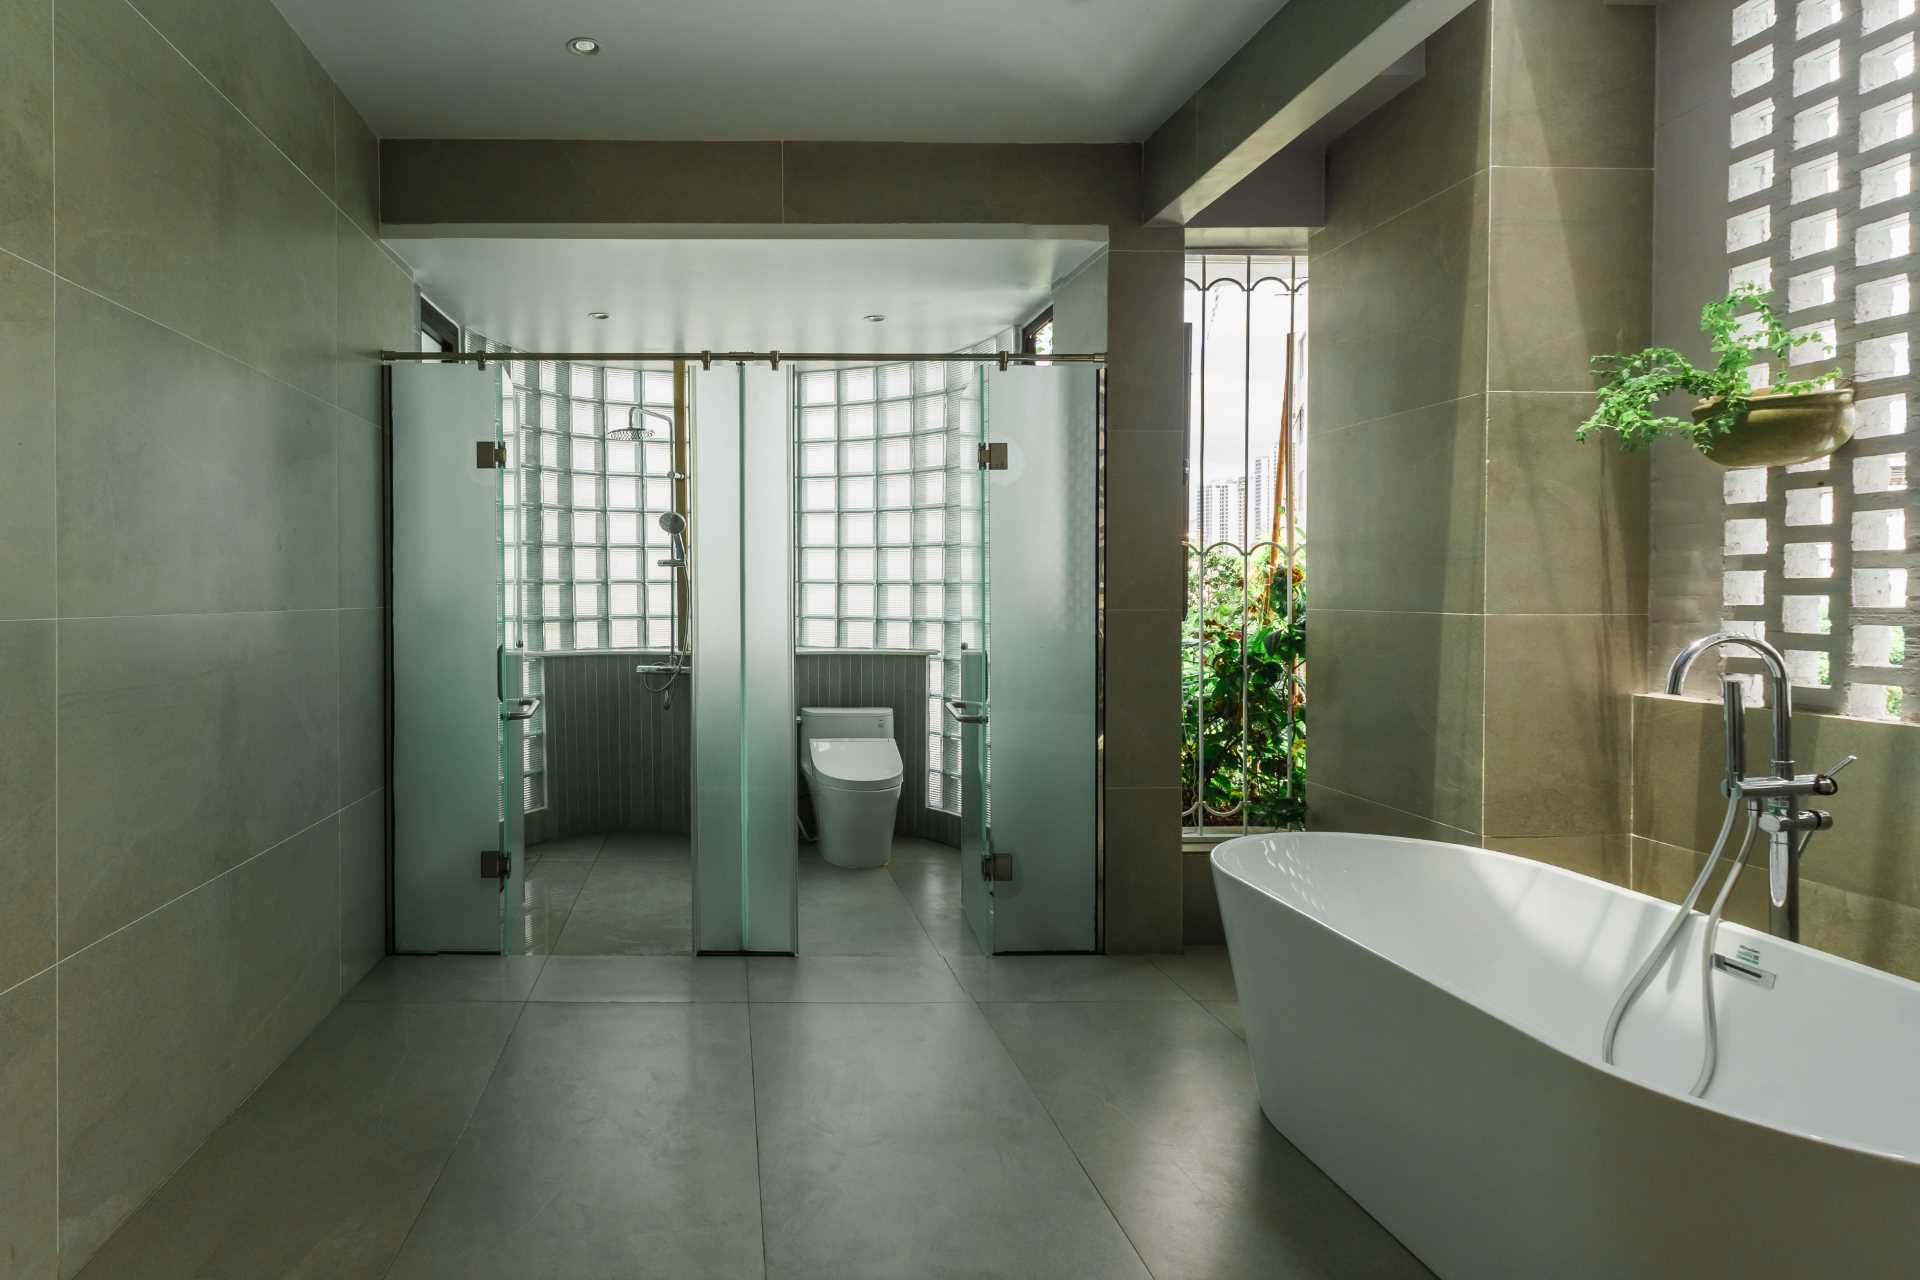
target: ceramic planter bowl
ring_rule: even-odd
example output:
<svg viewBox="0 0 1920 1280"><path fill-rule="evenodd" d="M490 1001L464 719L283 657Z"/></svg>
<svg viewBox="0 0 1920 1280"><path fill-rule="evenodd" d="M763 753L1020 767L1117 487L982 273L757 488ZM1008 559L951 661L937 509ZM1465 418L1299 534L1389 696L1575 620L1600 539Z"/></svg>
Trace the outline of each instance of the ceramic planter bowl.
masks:
<svg viewBox="0 0 1920 1280"><path fill-rule="evenodd" d="M1759 394L1751 397L1749 410L1732 430L1719 438L1706 456L1720 465L1731 468L1789 465L1811 461L1830 454L1853 437L1855 426L1852 387L1788 395ZM1696 423L1710 416L1720 404L1719 398L1702 402L1692 413Z"/></svg>

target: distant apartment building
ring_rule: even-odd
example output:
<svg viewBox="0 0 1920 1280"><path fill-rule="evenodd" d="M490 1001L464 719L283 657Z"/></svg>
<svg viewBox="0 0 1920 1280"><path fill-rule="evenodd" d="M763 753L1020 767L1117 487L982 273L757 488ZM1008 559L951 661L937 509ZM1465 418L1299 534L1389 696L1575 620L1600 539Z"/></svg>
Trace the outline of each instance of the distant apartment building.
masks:
<svg viewBox="0 0 1920 1280"><path fill-rule="evenodd" d="M1271 538L1275 506L1275 477L1278 465L1277 447L1251 459L1249 475L1224 480L1204 482L1192 489L1189 495L1189 540L1208 547L1221 542L1248 548Z"/></svg>

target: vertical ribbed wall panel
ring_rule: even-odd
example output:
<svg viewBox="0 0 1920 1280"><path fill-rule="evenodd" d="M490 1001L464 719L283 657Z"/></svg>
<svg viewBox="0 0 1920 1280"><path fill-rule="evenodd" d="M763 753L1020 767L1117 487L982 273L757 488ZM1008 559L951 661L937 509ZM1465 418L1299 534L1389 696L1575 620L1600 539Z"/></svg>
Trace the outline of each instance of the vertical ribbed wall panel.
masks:
<svg viewBox="0 0 1920 1280"><path fill-rule="evenodd" d="M662 696L645 688L634 654L547 655L544 717L547 728L547 806L528 815L529 841L536 842L604 832L687 834L690 830L690 691L684 676L675 685L671 708L662 706ZM927 740L926 658L917 652L856 653L802 653L795 659L795 706L882 706L892 708L903 762L904 782L896 830L900 834L956 844L960 819L926 806Z"/></svg>

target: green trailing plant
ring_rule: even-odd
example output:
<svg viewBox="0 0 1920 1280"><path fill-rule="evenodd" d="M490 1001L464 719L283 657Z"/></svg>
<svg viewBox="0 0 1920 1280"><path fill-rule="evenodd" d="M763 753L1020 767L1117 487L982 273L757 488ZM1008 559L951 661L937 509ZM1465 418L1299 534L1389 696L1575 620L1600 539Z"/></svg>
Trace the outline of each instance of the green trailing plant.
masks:
<svg viewBox="0 0 1920 1280"><path fill-rule="evenodd" d="M1702 306L1700 328L1709 337L1716 361L1711 368L1701 369L1671 347L1649 347L1633 353L1595 355L1589 363L1599 380L1594 413L1576 429L1576 438L1584 442L1594 431L1613 431L1626 451L1636 450L1667 434L1686 435L1701 452L1710 451L1718 439L1737 427L1748 411L1753 392L1748 379L1748 367L1756 351L1763 350L1783 365L1796 347L1819 341L1817 333L1792 334L1778 319L1767 290L1748 284L1737 287L1725 298ZM1659 414L1654 406L1680 391L1717 405L1699 420ZM1810 378L1781 382L1767 389L1769 395L1801 394L1836 385L1842 375L1837 367ZM1750 325L1743 313L1749 307L1756 324Z"/></svg>
<svg viewBox="0 0 1920 1280"><path fill-rule="evenodd" d="M1242 803L1250 826L1295 829L1304 826L1307 743L1304 681L1307 596L1303 564L1296 563L1291 573L1280 572L1285 556L1264 545L1245 561L1236 549L1211 548L1192 569L1182 633L1182 767L1185 806L1203 797L1209 809L1232 817L1205 816L1200 825L1239 825ZM1203 745L1206 768L1204 780L1198 774ZM1243 689L1245 697L1245 735L1241 734ZM1286 607L1290 590L1294 607L1289 620Z"/></svg>

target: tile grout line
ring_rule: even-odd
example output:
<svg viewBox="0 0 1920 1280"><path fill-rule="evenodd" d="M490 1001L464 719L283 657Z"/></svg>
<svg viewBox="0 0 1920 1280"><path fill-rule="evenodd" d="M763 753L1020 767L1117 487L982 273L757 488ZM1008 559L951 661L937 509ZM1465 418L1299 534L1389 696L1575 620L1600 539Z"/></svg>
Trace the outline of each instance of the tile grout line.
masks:
<svg viewBox="0 0 1920 1280"><path fill-rule="evenodd" d="M340 810L333 810L296 831L148 910L133 919L88 943L71 954L57 959L54 968L66 964L145 921L266 856L327 822L338 818Z"/></svg>
<svg viewBox="0 0 1920 1280"><path fill-rule="evenodd" d="M517 1032L529 1002L522 998L513 1025L503 1039L470 1111L435 1172L434 1178L386 1267L381 1273L383 1280L390 1278L402 1257L406 1246L426 1213L449 1165L457 1154L480 1109Z"/></svg>
<svg viewBox="0 0 1920 1280"><path fill-rule="evenodd" d="M125 0L128 9L197 76L278 155L333 209L360 230L362 235L377 247L384 249L380 241L359 227L359 223L340 206L334 195L324 188L295 160L236 102L216 83L131 0ZM329 89L329 129L328 146L332 153L333 181L338 188L340 161L337 146L337 104L335 95L345 96L329 74L327 78ZM297 32L290 32L310 57L311 53Z"/></svg>
<svg viewBox="0 0 1920 1280"><path fill-rule="evenodd" d="M747 1061L749 1068L749 1096L755 1142L756 1180L756 1204L759 1220L763 1278L770 1274L768 1259L769 1244L766 1223L766 1194L764 1168L761 1146L761 1128L758 1110L757 1069L753 1052L753 1004L751 998L751 967L744 964L747 999L742 1002L747 1031Z"/></svg>
<svg viewBox="0 0 1920 1280"><path fill-rule="evenodd" d="M1154 1274L1139 1246L1118 1216L1107 1196L1073 1144L1067 1137L1058 1120L1033 1082L979 1001L975 1001L975 1007L1007 1059L1048 1121L1059 1140L1074 1160L1088 1186L1095 1194L1139 1262L1144 1274L1154 1280Z"/></svg>

